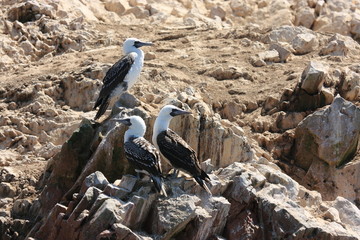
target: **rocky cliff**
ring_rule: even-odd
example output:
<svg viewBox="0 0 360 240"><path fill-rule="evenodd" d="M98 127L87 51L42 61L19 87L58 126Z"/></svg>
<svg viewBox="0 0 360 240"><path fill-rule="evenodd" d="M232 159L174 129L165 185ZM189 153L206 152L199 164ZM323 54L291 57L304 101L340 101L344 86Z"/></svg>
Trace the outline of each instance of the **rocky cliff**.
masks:
<svg viewBox="0 0 360 240"><path fill-rule="evenodd" d="M360 1L327 0L217 1L96 0L92 1L20 1L4 0L1 6L0 41L0 239L266 239L360 239L360 170L358 147L359 133L360 45ZM158 196L148 178L137 179L124 157L123 144L124 127L109 120L118 115L140 115L148 125L145 137L150 141L155 118L162 106L170 103L191 111L192 115L174 119L170 127L185 139L196 151L203 168L211 178L210 188L213 194L209 196L192 180L182 174L178 179L169 175L165 181L169 197ZM136 37L156 43L146 50L145 63L139 82L119 100L100 122L91 121L96 113L92 109L107 70L122 55L121 46L125 37ZM171 168L163 161L164 175Z"/></svg>

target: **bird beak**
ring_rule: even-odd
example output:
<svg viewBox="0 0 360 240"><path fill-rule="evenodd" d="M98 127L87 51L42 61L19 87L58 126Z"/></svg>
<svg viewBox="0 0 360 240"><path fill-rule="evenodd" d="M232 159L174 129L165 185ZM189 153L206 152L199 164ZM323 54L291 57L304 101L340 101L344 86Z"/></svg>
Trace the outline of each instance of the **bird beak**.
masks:
<svg viewBox="0 0 360 240"><path fill-rule="evenodd" d="M188 114L192 114L192 112L186 111L179 109L175 109L169 114L174 117L175 116Z"/></svg>
<svg viewBox="0 0 360 240"><path fill-rule="evenodd" d="M112 121L116 121L121 123L127 126L131 126L131 122L129 118L125 118L123 119L112 119Z"/></svg>
<svg viewBox="0 0 360 240"><path fill-rule="evenodd" d="M138 48L142 47L143 46L151 46L154 44L151 42L146 42L136 41L134 44L135 47Z"/></svg>

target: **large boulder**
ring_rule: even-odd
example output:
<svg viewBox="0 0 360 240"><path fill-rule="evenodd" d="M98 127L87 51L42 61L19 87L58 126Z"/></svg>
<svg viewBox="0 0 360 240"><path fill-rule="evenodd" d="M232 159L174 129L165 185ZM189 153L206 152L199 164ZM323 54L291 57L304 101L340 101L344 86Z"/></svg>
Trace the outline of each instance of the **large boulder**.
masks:
<svg viewBox="0 0 360 240"><path fill-rule="evenodd" d="M295 164L300 167L306 170L308 169L313 161L323 161L332 166L336 166L338 167L350 161L356 152L359 138L360 128L360 109L350 102L349 102L338 96L330 106L325 109L316 112L310 115L301 122L296 129L295 136Z"/></svg>

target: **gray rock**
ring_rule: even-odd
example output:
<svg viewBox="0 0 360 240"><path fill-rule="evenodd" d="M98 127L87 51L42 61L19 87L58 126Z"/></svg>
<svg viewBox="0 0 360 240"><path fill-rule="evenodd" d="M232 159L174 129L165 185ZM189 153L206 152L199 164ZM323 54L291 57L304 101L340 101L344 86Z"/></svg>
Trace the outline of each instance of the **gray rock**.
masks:
<svg viewBox="0 0 360 240"><path fill-rule="evenodd" d="M300 87L308 93L308 94L313 95L319 93L322 87L325 80L325 76L327 73L327 69L322 63L318 62L310 61L310 62L307 67L306 67L302 73L300 83Z"/></svg>
<svg viewBox="0 0 360 240"><path fill-rule="evenodd" d="M104 176L102 172L98 171L95 172L86 177L81 188L80 193L85 193L88 188L91 187L95 187L103 190L109 183L105 176Z"/></svg>
<svg viewBox="0 0 360 240"><path fill-rule="evenodd" d="M130 229L124 225L120 223L116 223L112 225L112 229L113 229L116 235L116 239L127 240L142 240L144 239L135 233Z"/></svg>
<svg viewBox="0 0 360 240"><path fill-rule="evenodd" d="M90 210L88 219L84 226L82 226L82 230L79 235L79 240L84 240L93 238L99 234L105 229L106 229L113 224L121 222L123 215L124 217L124 212L123 205L117 200L110 198L103 197L102 198L100 194L96 201Z"/></svg>
<svg viewBox="0 0 360 240"><path fill-rule="evenodd" d="M360 110L353 104L338 96L328 108L315 112L304 119L298 126L295 133L295 164L304 169L308 169L313 161L316 160L324 161L331 166L340 166L351 160L356 151L360 130Z"/></svg>
<svg viewBox="0 0 360 240"><path fill-rule="evenodd" d="M14 203L13 207L11 212L13 217L17 217L19 218L27 216L32 204L28 199L17 199Z"/></svg>
<svg viewBox="0 0 360 240"><path fill-rule="evenodd" d="M171 237L183 230L190 221L195 218L196 214L196 206L200 201L199 197L186 195L181 195L180 197L167 199L159 203L156 207L154 211L154 216L152 220L153 223L151 227L153 233L163 235L163 239L171 239Z"/></svg>
<svg viewBox="0 0 360 240"><path fill-rule="evenodd" d="M10 183L5 182L1 182L0 185L0 196L1 198L5 198L10 197L10 198L15 196L17 192L16 187L14 186Z"/></svg>
<svg viewBox="0 0 360 240"><path fill-rule="evenodd" d="M277 51L280 58L280 62L287 62L289 58L291 55L291 49L290 45L286 44L276 43L272 43L269 48L269 50L275 50Z"/></svg>

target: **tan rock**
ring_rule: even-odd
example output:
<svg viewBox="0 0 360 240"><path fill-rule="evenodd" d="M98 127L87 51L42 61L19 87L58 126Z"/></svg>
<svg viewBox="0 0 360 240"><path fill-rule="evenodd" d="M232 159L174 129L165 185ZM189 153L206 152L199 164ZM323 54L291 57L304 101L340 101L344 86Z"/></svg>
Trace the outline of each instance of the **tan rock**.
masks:
<svg viewBox="0 0 360 240"><path fill-rule="evenodd" d="M105 9L109 11L114 12L119 15L121 15L125 13L130 7L128 1L120 0L106 0L104 3Z"/></svg>
<svg viewBox="0 0 360 240"><path fill-rule="evenodd" d="M230 2L230 6L235 16L244 17L248 16L252 14L254 10L252 5L249 1L231 0Z"/></svg>
<svg viewBox="0 0 360 240"><path fill-rule="evenodd" d="M309 7L302 7L296 12L294 25L297 26L303 26L307 28L311 28L315 20L315 16L314 9L313 9Z"/></svg>
<svg viewBox="0 0 360 240"><path fill-rule="evenodd" d="M210 12L210 16L211 18L215 18L215 16L218 16L223 22L225 19L226 15L226 11L220 6L215 6L211 8Z"/></svg>
<svg viewBox="0 0 360 240"><path fill-rule="evenodd" d="M294 50L294 54L305 54L315 50L318 46L318 41L315 35L308 33L304 34L299 34L293 39L292 43L292 47Z"/></svg>
<svg viewBox="0 0 360 240"><path fill-rule="evenodd" d="M143 7L147 5L147 0L130 0L129 2L130 6L134 7L137 6L141 6Z"/></svg>
<svg viewBox="0 0 360 240"><path fill-rule="evenodd" d="M276 50L278 53L280 62L287 62L290 58L292 50L291 51L291 46L285 43L272 43L269 48L269 50Z"/></svg>
<svg viewBox="0 0 360 240"><path fill-rule="evenodd" d="M129 9L124 13L127 14L133 14L136 18L141 19L142 19L146 18L150 16L150 14L148 10L139 6L134 6L136 7L133 7Z"/></svg>
<svg viewBox="0 0 360 240"><path fill-rule="evenodd" d="M338 34L335 34L335 35L328 39L328 43L327 46L321 49L319 54L321 55L342 56L348 56L351 52L355 51L357 45L354 40L349 37L345 36L342 36Z"/></svg>
<svg viewBox="0 0 360 240"><path fill-rule="evenodd" d="M343 73L342 81L340 83L340 95L347 100L352 101L357 100L360 94L360 74L355 72L348 69Z"/></svg>

